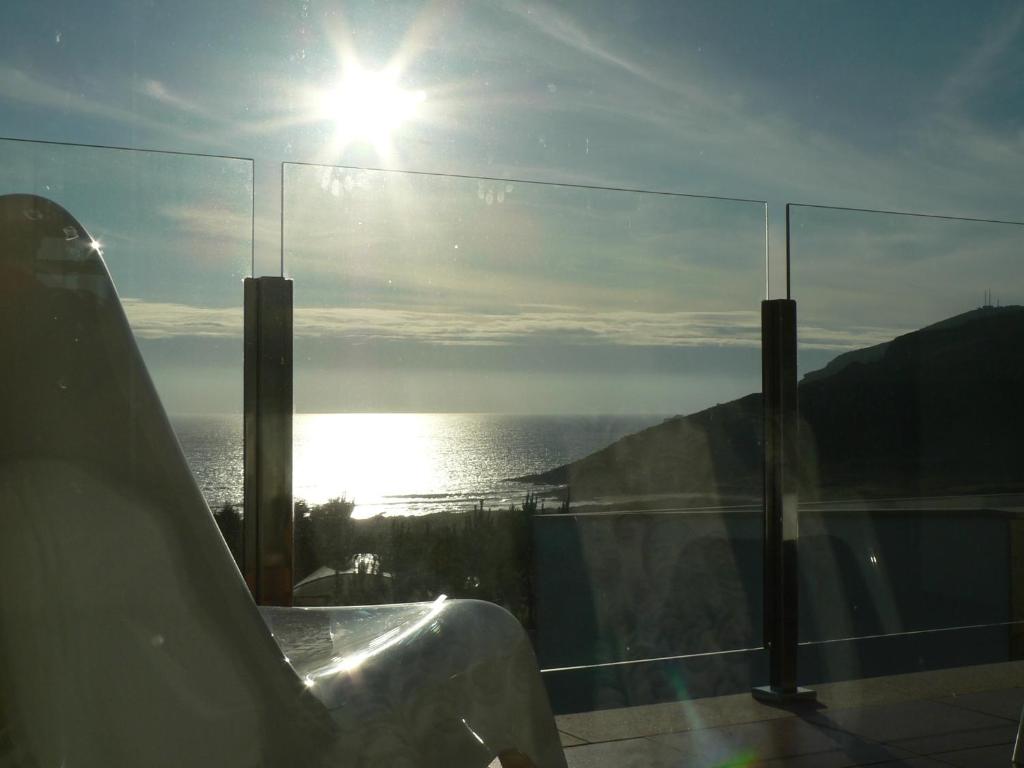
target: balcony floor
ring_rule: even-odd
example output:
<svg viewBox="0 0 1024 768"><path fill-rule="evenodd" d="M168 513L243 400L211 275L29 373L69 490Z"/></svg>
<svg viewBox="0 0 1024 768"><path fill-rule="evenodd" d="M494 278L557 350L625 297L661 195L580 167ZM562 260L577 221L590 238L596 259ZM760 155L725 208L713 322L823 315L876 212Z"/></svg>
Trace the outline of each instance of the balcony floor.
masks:
<svg viewBox="0 0 1024 768"><path fill-rule="evenodd" d="M1018 722L1024 702L1024 661L816 685L819 704L786 710L758 703L748 694L694 700L685 702L558 716L557 722L570 768L680 767L693 768L746 768L755 767L845 768L851 766L909 767L952 766L980 768L1009 766Z"/></svg>

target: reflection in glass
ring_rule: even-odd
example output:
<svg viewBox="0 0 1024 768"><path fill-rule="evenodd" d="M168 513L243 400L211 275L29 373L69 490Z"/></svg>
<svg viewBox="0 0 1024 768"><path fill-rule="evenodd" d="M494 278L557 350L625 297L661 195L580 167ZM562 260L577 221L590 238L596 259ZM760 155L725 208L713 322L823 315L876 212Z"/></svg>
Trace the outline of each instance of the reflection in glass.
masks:
<svg viewBox="0 0 1024 768"><path fill-rule="evenodd" d="M764 204L499 180L287 164L284 171L285 267L295 281L297 575L312 601L427 600L441 593L505 604L535 634L541 664L551 670L591 669L584 684L571 683L558 707L590 709L609 678L621 704L702 694L739 684L742 674L728 664L704 665L704 672L652 666L639 671L632 662L760 646L760 311L765 269Z"/></svg>
<svg viewBox="0 0 1024 768"><path fill-rule="evenodd" d="M859 211L795 207L792 218L792 286L799 305L801 446L801 564L803 580L801 627L805 640L833 642L814 651L822 676L844 677L1007 659L1024 612L1012 572L1020 513L1024 457L1018 446L1024 372L1019 351L1024 338L1023 226ZM851 639L892 635L887 645L856 645Z"/></svg>

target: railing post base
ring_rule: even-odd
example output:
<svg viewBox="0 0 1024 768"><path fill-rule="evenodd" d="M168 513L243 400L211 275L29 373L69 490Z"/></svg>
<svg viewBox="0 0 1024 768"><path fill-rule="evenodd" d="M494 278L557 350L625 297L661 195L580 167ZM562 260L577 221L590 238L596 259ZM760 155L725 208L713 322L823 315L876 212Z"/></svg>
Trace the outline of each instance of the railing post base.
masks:
<svg viewBox="0 0 1024 768"><path fill-rule="evenodd" d="M752 689L751 694L757 700L768 704L783 705L795 703L817 702L817 693L812 689L800 687L790 690L768 686L760 686Z"/></svg>

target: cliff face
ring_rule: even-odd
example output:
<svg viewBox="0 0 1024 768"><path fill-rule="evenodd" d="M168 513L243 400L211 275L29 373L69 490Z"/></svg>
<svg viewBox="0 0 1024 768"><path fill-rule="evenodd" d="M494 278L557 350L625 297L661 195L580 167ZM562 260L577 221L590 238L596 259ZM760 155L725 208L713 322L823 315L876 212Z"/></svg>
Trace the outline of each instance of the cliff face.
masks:
<svg viewBox="0 0 1024 768"><path fill-rule="evenodd" d="M1024 422L1024 306L977 309L876 346L841 355L800 382L802 497L913 495L990 490L1013 490L1024 487L1024 450L1019 449ZM761 494L761 396L754 394L686 416L679 416L622 439L582 459L524 479L540 483L569 485L575 499L622 495L671 494L691 496L696 503L717 503Z"/></svg>
<svg viewBox="0 0 1024 768"><path fill-rule="evenodd" d="M824 497L854 491L864 495L908 495L1021 488L1024 484L1024 452L1019 448L1024 424L1024 307L975 310L892 340L876 360L853 360L831 375L805 378L800 387L800 400L805 497L819 491Z"/></svg>
<svg viewBox="0 0 1024 768"><path fill-rule="evenodd" d="M523 479L544 484L564 484L569 486L574 498L591 498L599 496L662 494L693 494L714 504L722 494L741 495L756 494L761 482L760 446L761 424L761 394L752 394L731 402L715 406L688 416L677 416L619 440L605 448L579 460Z"/></svg>

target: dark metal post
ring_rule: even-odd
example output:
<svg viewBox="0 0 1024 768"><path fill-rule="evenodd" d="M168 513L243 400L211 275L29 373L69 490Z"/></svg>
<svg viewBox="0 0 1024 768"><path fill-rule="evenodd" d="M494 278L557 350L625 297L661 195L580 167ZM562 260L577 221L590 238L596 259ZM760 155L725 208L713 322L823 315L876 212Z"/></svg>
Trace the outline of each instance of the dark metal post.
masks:
<svg viewBox="0 0 1024 768"><path fill-rule="evenodd" d="M292 333L293 283L281 277L261 277L245 279L244 354L244 481L243 574L256 602L267 605L291 605L293 580L292 427L293 396L292 373Z"/></svg>
<svg viewBox="0 0 1024 768"><path fill-rule="evenodd" d="M755 698L778 703L815 698L814 692L797 686L798 601L798 532L797 426L798 422L796 344L796 302L790 299L762 301L762 352L764 451L764 643L769 653L769 685L752 689Z"/></svg>

